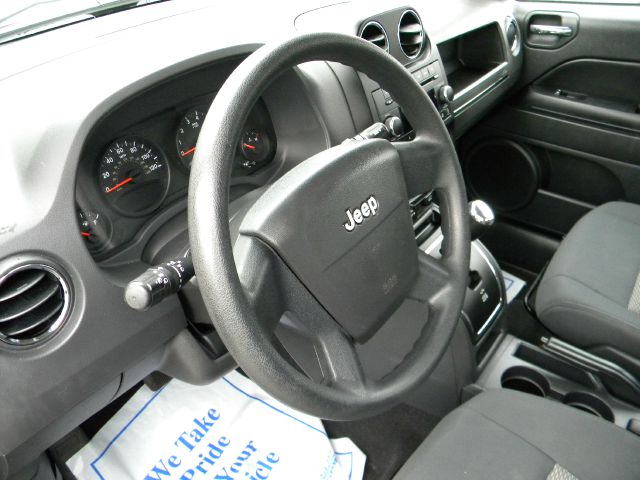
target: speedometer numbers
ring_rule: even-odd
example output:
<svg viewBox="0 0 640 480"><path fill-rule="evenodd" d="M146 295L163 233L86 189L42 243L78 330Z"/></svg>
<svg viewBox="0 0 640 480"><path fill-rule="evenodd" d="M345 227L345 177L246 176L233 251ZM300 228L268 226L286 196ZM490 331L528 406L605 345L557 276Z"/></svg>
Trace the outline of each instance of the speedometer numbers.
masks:
<svg viewBox="0 0 640 480"><path fill-rule="evenodd" d="M166 195L169 182L169 171L167 161L159 149L146 140L139 137L130 136L121 138L111 143L100 160L99 169L99 184L101 191L113 208L124 214L133 215L140 215L151 212L161 204Z"/></svg>

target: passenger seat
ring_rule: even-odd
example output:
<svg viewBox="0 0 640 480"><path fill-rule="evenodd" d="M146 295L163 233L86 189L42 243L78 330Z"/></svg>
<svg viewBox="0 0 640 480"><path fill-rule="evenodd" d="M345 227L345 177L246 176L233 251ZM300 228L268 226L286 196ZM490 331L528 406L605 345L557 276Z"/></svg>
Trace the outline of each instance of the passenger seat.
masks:
<svg viewBox="0 0 640 480"><path fill-rule="evenodd" d="M572 229L561 244L544 274L536 294L535 305L536 314L542 323L557 336L579 347L587 348L606 346L640 359L640 205L621 202L612 202L599 207L584 216Z"/></svg>

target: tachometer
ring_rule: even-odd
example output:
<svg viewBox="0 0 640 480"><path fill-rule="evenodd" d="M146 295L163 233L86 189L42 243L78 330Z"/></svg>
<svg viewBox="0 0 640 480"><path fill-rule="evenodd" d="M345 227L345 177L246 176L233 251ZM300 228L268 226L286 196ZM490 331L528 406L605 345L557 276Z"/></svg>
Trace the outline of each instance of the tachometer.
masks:
<svg viewBox="0 0 640 480"><path fill-rule="evenodd" d="M187 168L191 168L191 164L195 151L197 141L206 113L199 109L192 109L184 116L179 125L176 135L176 144L178 155L182 164Z"/></svg>
<svg viewBox="0 0 640 480"><path fill-rule="evenodd" d="M108 202L117 210L124 214L139 215L151 212L161 204L166 195L169 182L169 172L167 160L159 149L146 140L139 137L129 136L115 140L108 148L100 160L99 169L99 185Z"/></svg>

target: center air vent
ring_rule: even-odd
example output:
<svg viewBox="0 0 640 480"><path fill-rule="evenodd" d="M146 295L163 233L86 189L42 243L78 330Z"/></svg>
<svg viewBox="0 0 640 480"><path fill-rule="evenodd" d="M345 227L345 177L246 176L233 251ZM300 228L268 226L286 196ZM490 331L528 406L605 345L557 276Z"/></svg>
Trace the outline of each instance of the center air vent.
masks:
<svg viewBox="0 0 640 480"><path fill-rule="evenodd" d="M0 340L15 345L29 345L44 340L54 334L65 321L69 308L69 292L68 285L59 273L49 266L37 264L29 264L16 268L0 278Z"/></svg>
<svg viewBox="0 0 640 480"><path fill-rule="evenodd" d="M364 39L376 45L384 50L388 50L388 38L386 33L383 27L379 23L371 21L365 24L362 28L359 36Z"/></svg>
<svg viewBox="0 0 640 480"><path fill-rule="evenodd" d="M401 16L398 28L398 34L400 45L403 51L408 58L413 59L419 55L423 49L426 40L424 30L420 19L415 11L411 10L407 10Z"/></svg>

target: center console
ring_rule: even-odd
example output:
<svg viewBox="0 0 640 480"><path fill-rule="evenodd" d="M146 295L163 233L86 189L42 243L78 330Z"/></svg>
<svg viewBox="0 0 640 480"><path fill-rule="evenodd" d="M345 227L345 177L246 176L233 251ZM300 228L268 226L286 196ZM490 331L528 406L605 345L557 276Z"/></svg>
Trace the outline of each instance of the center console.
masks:
<svg viewBox="0 0 640 480"><path fill-rule="evenodd" d="M611 371L605 376L603 371L595 365L590 366L587 362L579 362L574 359L565 359L542 346L534 345L507 334L498 345L496 350L471 389L466 390L472 395L477 390L507 388L556 401L581 410L615 424L632 432L640 435L640 398L638 394L638 380L633 378L624 378L624 374ZM545 339L551 342L556 342L574 350L579 350L555 339ZM582 352L582 356L589 355ZM623 382L625 389L621 389Z"/></svg>
<svg viewBox="0 0 640 480"><path fill-rule="evenodd" d="M450 123L453 119L451 104L455 94L448 84L443 64L437 46L433 45L422 25L422 22L416 10L410 9L394 9L363 20L359 30L359 36L385 49L406 67L432 100L445 123ZM375 121L383 122L392 117L399 117L405 122L401 109L389 93L364 74L359 75L371 111ZM397 32L397 40L394 36L393 32Z"/></svg>
<svg viewBox="0 0 640 480"><path fill-rule="evenodd" d="M359 36L386 50L406 67L430 98L454 137L458 137L474 123L480 120L492 105L515 83L517 74L521 66L521 37L517 22L509 15L434 44L422 26L420 18L415 10L402 8L381 13L363 20L359 28ZM406 122L402 114L402 110L390 95L375 82L360 73L360 78L374 121L384 122L391 117L397 117ZM392 34L397 31L397 40ZM406 125L409 132L410 125Z"/></svg>
<svg viewBox="0 0 640 480"><path fill-rule="evenodd" d="M386 51L405 67L431 100L454 140L483 118L495 104L501 100L516 83L522 66L521 39L517 23L512 18L512 8L508 4L487 8L483 5L471 6L463 23L447 17L446 12L433 12L433 6L424 4L379 11L375 4L349 2L307 12L295 21L298 31L311 31L319 24L342 33L355 34ZM504 278L496 260L479 240L481 232L472 223L473 239L471 245L468 283L462 313L447 352L436 369L407 402L432 413L443 414L458 405L461 388L475 381L480 363L485 365L502 337L498 323L507 306ZM322 85L323 89L310 89L320 113L333 121L327 123L327 138L332 145L364 138L378 138L381 130L390 141L412 140L414 134L410 124L392 95L371 78L343 64L311 65L299 66L310 80L309 85ZM388 324L370 340L357 348L365 369L372 378L381 378L393 369L411 350L429 318L408 308L389 319ZM431 191L410 199L410 209L417 244L422 251L439 258L443 240L437 197ZM344 98L346 106L338 116L335 109L338 98ZM332 95L322 93L332 86Z"/></svg>
<svg viewBox="0 0 640 480"><path fill-rule="evenodd" d="M432 100L445 124L449 124L453 119L452 111L450 106L454 96L453 88L447 84L441 61L437 58L434 60L430 58L410 68L411 73ZM372 110L379 121L385 122L387 118L397 116L403 119L401 109L389 93L381 88L367 77L362 75L363 85L369 93L368 99Z"/></svg>
<svg viewBox="0 0 640 480"><path fill-rule="evenodd" d="M505 82L509 76L510 57L507 52L516 53L510 48L507 23L503 29L499 22L493 22L438 44L433 43L424 28L416 9L400 8L377 14L362 20L358 32L359 36L386 50L404 65L427 94L453 135L457 114L462 114ZM462 317L472 343L479 349L506 306L506 294L503 276L497 261L477 238L481 233L472 222L473 238L468 282ZM391 95L366 75L359 73L359 78L374 122L385 125L394 141L411 140L413 133L400 107ZM417 244L428 254L438 258L443 240L437 201L433 193L429 192L409 200Z"/></svg>
<svg viewBox="0 0 640 480"><path fill-rule="evenodd" d="M476 215L471 215L471 227L472 237L468 283L462 313L462 320L467 328L473 344L478 345L483 342L506 306L506 292L504 279L500 268L496 260L486 247L476 238L482 234L484 229L490 227L492 221L480 226L481 221ZM439 209L433 198L433 194L427 194L416 198L411 201L411 209L416 237L421 250L435 258L440 258L442 245L444 237L439 226ZM476 208L475 202L471 202L470 207L472 211Z"/></svg>

